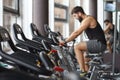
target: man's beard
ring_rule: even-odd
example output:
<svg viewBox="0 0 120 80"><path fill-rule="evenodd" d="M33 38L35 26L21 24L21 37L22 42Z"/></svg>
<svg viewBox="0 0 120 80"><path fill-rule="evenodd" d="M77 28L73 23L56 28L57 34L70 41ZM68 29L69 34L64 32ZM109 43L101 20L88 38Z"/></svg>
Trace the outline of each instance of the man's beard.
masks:
<svg viewBox="0 0 120 80"><path fill-rule="evenodd" d="M78 20L80 21L78 22L82 22L82 20L83 20L80 16Z"/></svg>

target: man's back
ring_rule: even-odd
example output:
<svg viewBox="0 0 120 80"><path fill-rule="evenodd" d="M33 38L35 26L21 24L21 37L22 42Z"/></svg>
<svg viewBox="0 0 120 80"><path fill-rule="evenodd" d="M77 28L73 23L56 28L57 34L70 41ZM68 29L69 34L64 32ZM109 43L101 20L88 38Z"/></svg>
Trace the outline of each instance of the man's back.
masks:
<svg viewBox="0 0 120 80"><path fill-rule="evenodd" d="M87 35L90 40L98 40L105 44L106 44L106 42L105 38L104 33L100 25L95 18L91 16L87 16L83 21L82 24L88 24L88 26L85 31Z"/></svg>

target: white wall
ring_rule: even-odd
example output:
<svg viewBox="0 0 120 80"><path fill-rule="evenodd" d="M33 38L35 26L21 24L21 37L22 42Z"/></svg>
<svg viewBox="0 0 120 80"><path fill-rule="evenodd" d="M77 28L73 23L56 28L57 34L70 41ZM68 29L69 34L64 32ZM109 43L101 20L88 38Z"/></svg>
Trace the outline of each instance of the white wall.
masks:
<svg viewBox="0 0 120 80"><path fill-rule="evenodd" d="M3 0L0 0L0 26L3 26Z"/></svg>
<svg viewBox="0 0 120 80"><path fill-rule="evenodd" d="M97 11L97 19L100 24L102 27L103 29L104 26L103 21L104 17L104 13L103 15L104 11L103 13L104 9L103 4L104 1L102 0L98 0L97 2L98 6Z"/></svg>
<svg viewBox="0 0 120 80"><path fill-rule="evenodd" d="M63 31L63 35L64 37L68 37L69 35L69 21L65 23L64 22ZM69 9L69 0L64 0L63 6L64 5L66 5ZM68 12L68 14L69 14L69 13Z"/></svg>
<svg viewBox="0 0 120 80"><path fill-rule="evenodd" d="M22 11L22 20L23 18L22 22L23 20L22 24L23 26L23 30L27 38L31 39L32 37L31 31L30 24L32 21L32 0L21 0L23 1L22 4L22 8L23 6Z"/></svg>
<svg viewBox="0 0 120 80"><path fill-rule="evenodd" d="M80 22L79 21L75 19L74 22L75 20L74 28L76 29L80 26ZM80 0L75 0L75 6L80 6Z"/></svg>
<svg viewBox="0 0 120 80"><path fill-rule="evenodd" d="M54 30L54 0L49 0L49 25L52 31Z"/></svg>

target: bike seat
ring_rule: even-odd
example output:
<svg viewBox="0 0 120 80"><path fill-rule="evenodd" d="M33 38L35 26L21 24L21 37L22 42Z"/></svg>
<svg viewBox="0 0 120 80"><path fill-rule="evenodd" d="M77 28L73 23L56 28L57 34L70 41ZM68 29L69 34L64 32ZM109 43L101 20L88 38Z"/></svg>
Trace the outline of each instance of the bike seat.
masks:
<svg viewBox="0 0 120 80"><path fill-rule="evenodd" d="M21 28L18 24L14 23L16 24L13 24L13 28L15 40L17 41L18 45L23 45L21 46L18 46L19 47L20 47L24 49L25 48L21 47L24 46L25 46L29 48L30 48L30 50L34 49L33 50L41 51L45 51L45 50L41 43L40 43L36 41L31 40L26 38ZM20 36L22 37L19 37Z"/></svg>
<svg viewBox="0 0 120 80"><path fill-rule="evenodd" d="M33 36L32 40L37 40L35 41L42 42L40 41L44 40L50 44L55 45L56 45L53 41L53 40L47 37L42 36L39 32L35 24L31 23L30 26L31 26L32 36Z"/></svg>

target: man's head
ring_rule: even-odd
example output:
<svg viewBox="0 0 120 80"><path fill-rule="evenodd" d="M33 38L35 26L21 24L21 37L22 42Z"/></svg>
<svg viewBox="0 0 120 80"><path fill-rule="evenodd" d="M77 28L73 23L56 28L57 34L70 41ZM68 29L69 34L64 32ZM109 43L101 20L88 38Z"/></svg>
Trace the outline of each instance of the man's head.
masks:
<svg viewBox="0 0 120 80"><path fill-rule="evenodd" d="M81 22L83 20L82 15L82 14L86 14L85 13L82 7L78 6L77 6L73 8L71 12L71 13L73 16L73 17L77 19Z"/></svg>
<svg viewBox="0 0 120 80"><path fill-rule="evenodd" d="M107 18L106 20L104 20L105 25L107 26L110 22Z"/></svg>

